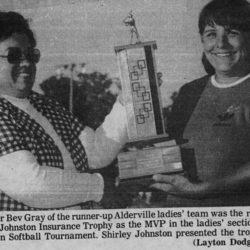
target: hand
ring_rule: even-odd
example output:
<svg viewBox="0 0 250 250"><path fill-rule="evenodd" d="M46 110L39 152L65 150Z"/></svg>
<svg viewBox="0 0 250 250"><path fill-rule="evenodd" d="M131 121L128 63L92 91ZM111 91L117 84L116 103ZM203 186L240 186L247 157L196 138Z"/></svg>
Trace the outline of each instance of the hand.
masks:
<svg viewBox="0 0 250 250"><path fill-rule="evenodd" d="M164 191L169 194L175 196L177 196L185 198L198 199L202 198L205 194L205 184L203 183L191 183L186 177L179 175L164 175L158 174L153 176L153 178L157 183L154 184L149 187L154 188Z"/></svg>

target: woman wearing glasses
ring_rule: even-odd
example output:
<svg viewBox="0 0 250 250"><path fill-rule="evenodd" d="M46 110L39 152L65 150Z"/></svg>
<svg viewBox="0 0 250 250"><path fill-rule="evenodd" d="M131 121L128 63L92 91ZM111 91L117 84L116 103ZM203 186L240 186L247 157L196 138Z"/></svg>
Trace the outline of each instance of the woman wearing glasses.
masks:
<svg viewBox="0 0 250 250"><path fill-rule="evenodd" d="M205 6L200 15L199 22L199 30L204 51L203 56L204 65L208 75L183 86L173 106L171 131L174 138L188 140L187 144L183 146L183 160L184 166L187 171L187 178L183 176L167 176L157 175L153 178L158 182L153 186L170 194L167 202L168 206L236 206L250 205L250 94L250 3L245 0L213 0Z"/></svg>
<svg viewBox="0 0 250 250"><path fill-rule="evenodd" d="M69 113L52 100L47 99L31 90L33 86L36 74L36 65L40 58L40 52L36 47L36 41L27 21L20 14L13 12L0 12L0 193L0 210L28 210L62 208L71 207L76 210L81 207L89 208L89 201L106 201L104 192L110 185L98 174L87 174L89 168L99 168L108 165L115 157L127 139L124 107L117 101L110 114L106 118L102 126L98 128L95 132L89 128L82 125Z"/></svg>

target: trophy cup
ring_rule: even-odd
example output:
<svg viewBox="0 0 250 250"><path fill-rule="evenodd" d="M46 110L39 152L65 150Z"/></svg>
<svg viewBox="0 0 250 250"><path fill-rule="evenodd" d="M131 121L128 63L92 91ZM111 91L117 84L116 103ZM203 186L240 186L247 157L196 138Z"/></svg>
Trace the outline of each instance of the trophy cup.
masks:
<svg viewBox="0 0 250 250"><path fill-rule="evenodd" d="M182 171L182 166L180 148L176 145L174 141L169 141L165 128L162 110L161 98L157 75L157 71L155 57L155 52L157 46L155 41L141 42L139 36L132 13L131 11L128 16L124 19L124 23L131 28L131 40L129 45L120 46L116 46L115 50L118 62L123 93L123 97L127 120L127 125L129 140L128 145L132 148L137 148L136 150L119 153L118 158L119 177L122 184L129 184L148 185L148 180L152 180L152 174L161 173L167 174ZM133 36L134 32L136 36L136 43L132 44Z"/></svg>

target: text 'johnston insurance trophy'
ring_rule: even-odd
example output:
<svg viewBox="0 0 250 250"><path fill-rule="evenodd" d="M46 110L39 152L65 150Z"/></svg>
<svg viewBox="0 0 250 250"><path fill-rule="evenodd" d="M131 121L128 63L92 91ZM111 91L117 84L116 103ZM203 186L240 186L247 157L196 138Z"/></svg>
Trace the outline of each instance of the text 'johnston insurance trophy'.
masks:
<svg viewBox="0 0 250 250"><path fill-rule="evenodd" d="M154 52L157 48L156 41L144 42L140 42L138 30L135 25L135 21L131 11L124 20L125 25L130 26L131 36L130 45L118 46L114 48L117 56L123 93L124 105L126 110L128 134L129 138L129 146L134 149L127 152L123 152L118 155L119 176L122 183L131 184L146 184L145 178L151 179L152 175L158 173L172 173L182 171L182 167L180 149L173 141L168 141L168 137L166 133L162 111L162 106ZM136 37L136 43L132 44L134 33Z"/></svg>

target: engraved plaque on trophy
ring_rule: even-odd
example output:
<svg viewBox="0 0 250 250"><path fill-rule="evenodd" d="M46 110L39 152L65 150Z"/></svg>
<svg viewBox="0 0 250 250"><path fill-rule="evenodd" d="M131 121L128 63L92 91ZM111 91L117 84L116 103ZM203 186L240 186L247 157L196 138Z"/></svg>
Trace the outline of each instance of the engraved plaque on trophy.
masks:
<svg viewBox="0 0 250 250"><path fill-rule="evenodd" d="M117 57L123 93L123 98L127 119L127 126L129 139L129 143L135 145L142 142L145 147L134 151L123 152L118 155L119 175L121 181L136 182L143 177L150 176L156 173L169 173L178 172L182 170L181 156L179 147L172 142L168 142L168 136L165 131L164 119L163 117L160 90L158 82L157 71L155 57L155 52L157 46L155 41L145 42L140 42L138 32L135 26L135 22L131 22L131 18L132 14L130 12L129 18L131 29L131 43L134 31L137 38L137 43L121 46L116 46L115 50Z"/></svg>

